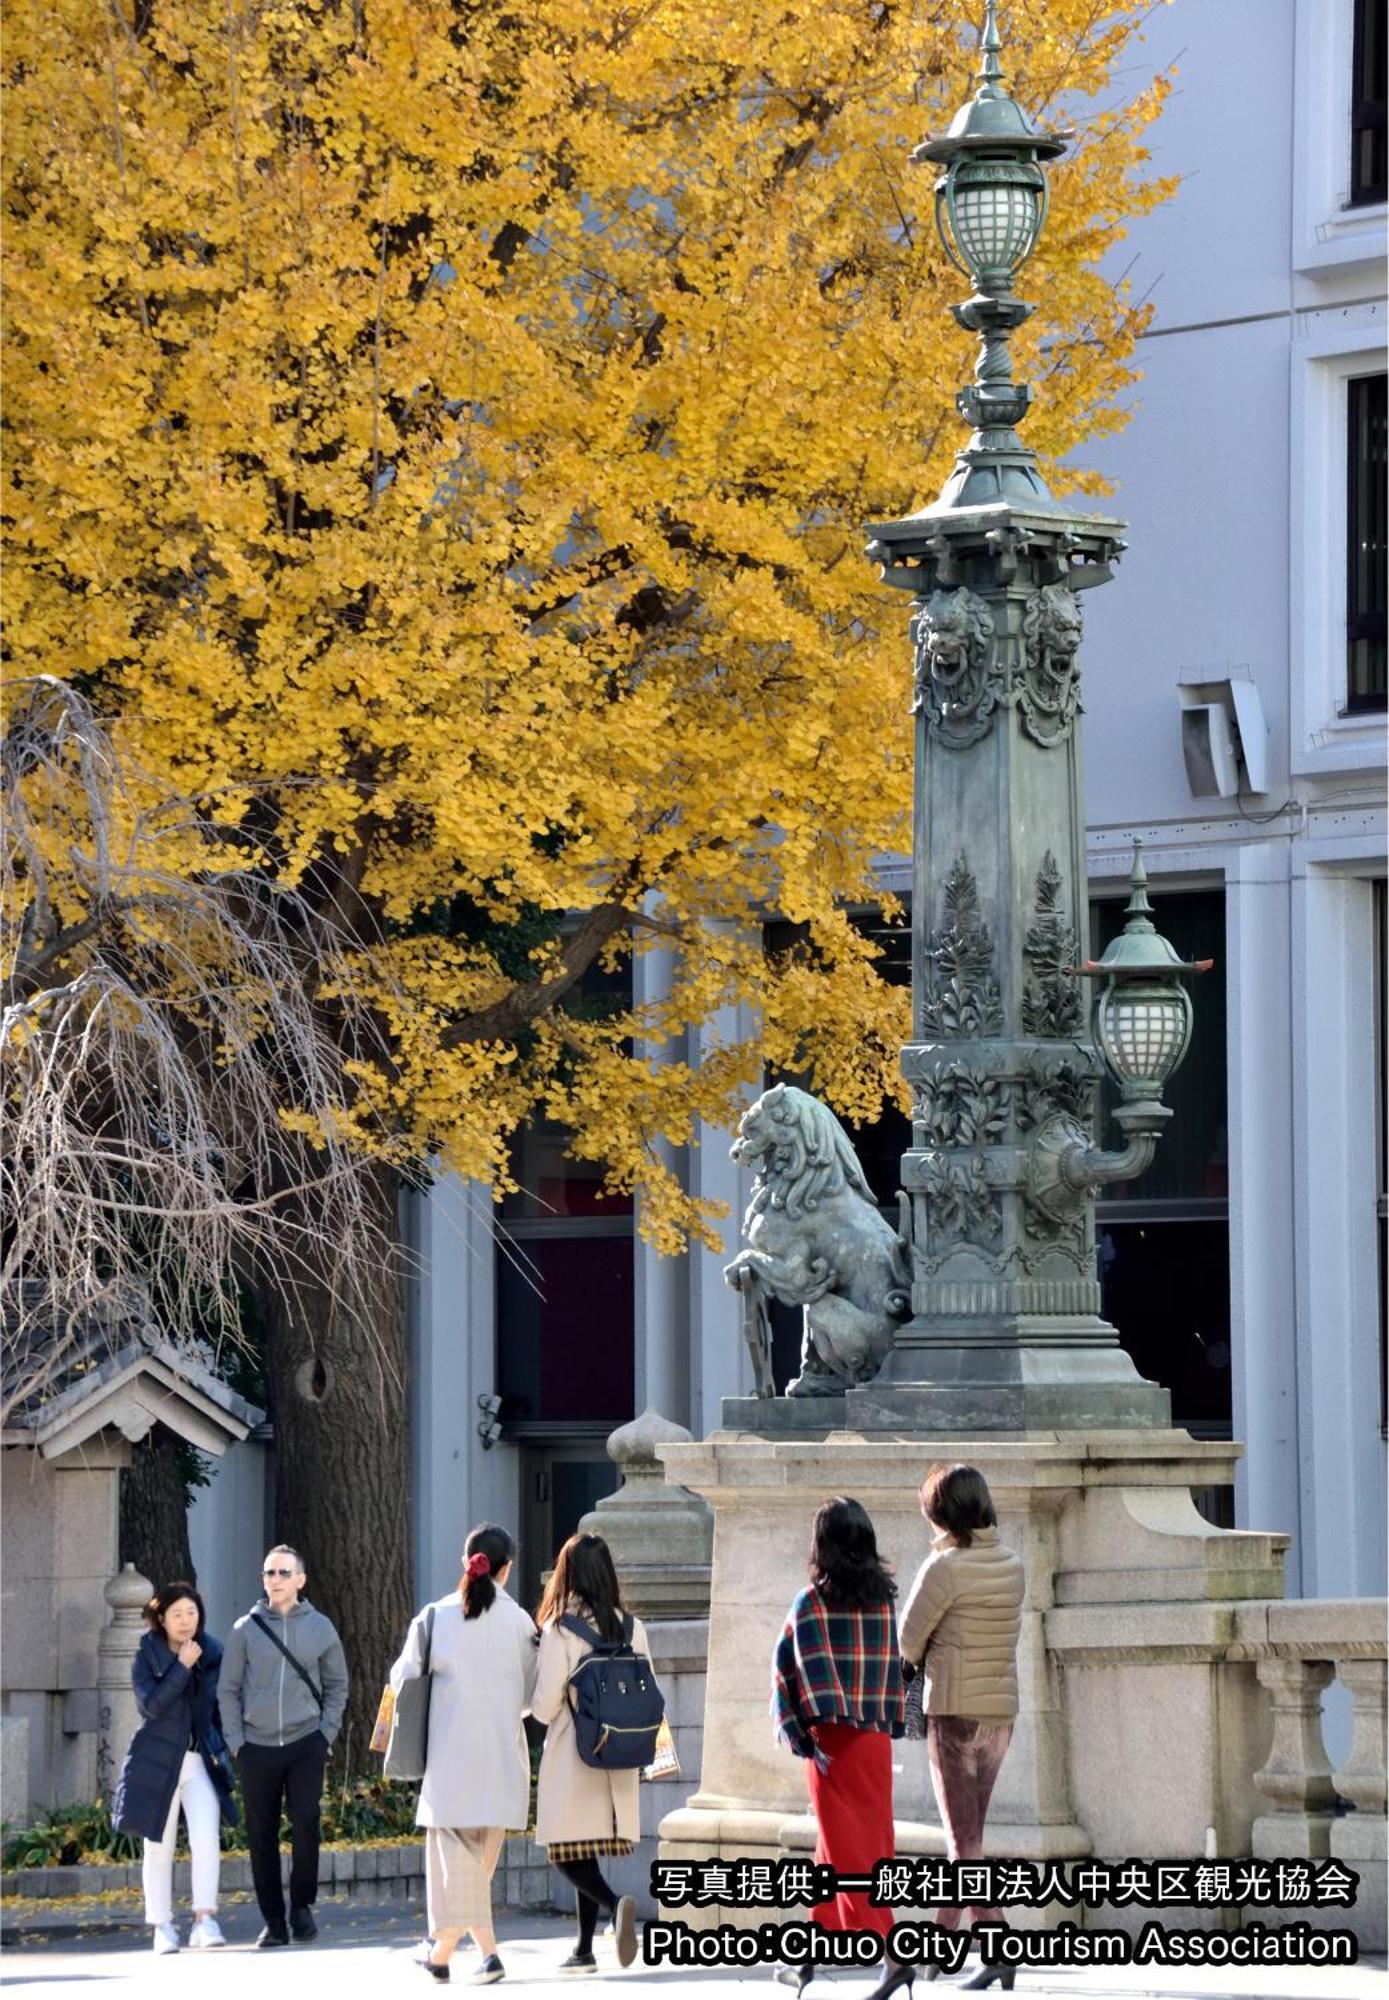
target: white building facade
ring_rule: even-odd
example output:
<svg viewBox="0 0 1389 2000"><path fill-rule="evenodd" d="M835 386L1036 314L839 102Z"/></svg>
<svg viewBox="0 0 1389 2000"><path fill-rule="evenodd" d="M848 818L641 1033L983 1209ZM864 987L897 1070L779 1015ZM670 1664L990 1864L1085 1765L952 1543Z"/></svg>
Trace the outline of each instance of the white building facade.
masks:
<svg viewBox="0 0 1389 2000"><path fill-rule="evenodd" d="M1154 167L1183 177L1176 199L1135 226L1126 249L1136 293L1152 288L1155 316L1139 353L1144 376L1129 430L1094 454L1113 481L1132 544L1116 583L1088 601L1085 747L1089 854L1094 888L1126 867L1130 834L1142 833L1154 892L1200 886L1223 900L1232 1422L1247 1450L1236 1495L1236 1523L1290 1532L1289 1594L1380 1594L1385 1586L1382 951L1385 858L1383 6L1353 0L1180 0L1152 16L1146 48L1156 65L1177 60L1179 82L1153 138ZM1259 792L1194 798L1183 759L1178 681L1210 684L1227 675L1253 682L1268 728ZM1375 153L1356 64L1381 93ZM1370 668L1372 605L1378 588L1377 666Z"/></svg>

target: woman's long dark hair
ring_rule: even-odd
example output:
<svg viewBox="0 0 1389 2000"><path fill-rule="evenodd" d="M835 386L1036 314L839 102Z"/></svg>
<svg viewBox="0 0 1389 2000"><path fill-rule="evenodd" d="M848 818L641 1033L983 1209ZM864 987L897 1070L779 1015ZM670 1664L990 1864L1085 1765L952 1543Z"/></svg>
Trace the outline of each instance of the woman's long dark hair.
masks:
<svg viewBox="0 0 1389 2000"><path fill-rule="evenodd" d="M821 1504L813 1522L809 1580L833 1609L866 1609L893 1601L897 1590L890 1571L879 1556L874 1528L868 1513L856 1499L840 1496Z"/></svg>
<svg viewBox="0 0 1389 2000"><path fill-rule="evenodd" d="M475 1619L490 1608L496 1597L495 1575L514 1557L514 1539L505 1528L495 1523L483 1523L472 1529L466 1539L463 1552L464 1572L460 1585L465 1620ZM475 1555L483 1555L488 1559L489 1569L485 1574L472 1575L468 1574L468 1560Z"/></svg>
<svg viewBox="0 0 1389 2000"><path fill-rule="evenodd" d="M551 1577L535 1617L541 1627L563 1616L571 1599L578 1600L604 1640L620 1639L623 1628L623 1606L620 1586L608 1546L600 1536L581 1532L569 1538L558 1553Z"/></svg>
<svg viewBox="0 0 1389 2000"><path fill-rule="evenodd" d="M166 1641L168 1636L163 1624L164 1615L177 1602L185 1598L193 1602L198 1610L198 1621L194 1636L195 1640L202 1641L206 1619L204 1602L194 1585L185 1581L173 1581L155 1592L144 1608L145 1621L150 1630L165 1637Z"/></svg>

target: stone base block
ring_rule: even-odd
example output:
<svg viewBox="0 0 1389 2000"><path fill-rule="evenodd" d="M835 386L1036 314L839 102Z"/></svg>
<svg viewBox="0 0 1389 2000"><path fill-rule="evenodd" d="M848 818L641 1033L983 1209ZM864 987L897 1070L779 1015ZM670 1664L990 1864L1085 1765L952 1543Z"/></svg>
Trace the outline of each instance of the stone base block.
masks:
<svg viewBox="0 0 1389 2000"><path fill-rule="evenodd" d="M967 1381L950 1387L935 1385L869 1385L846 1396L849 1426L861 1433L910 1431L951 1436L1007 1435L1049 1430L1147 1429L1170 1422L1169 1392L1155 1385L1135 1381L1130 1384L993 1384Z"/></svg>
<svg viewBox="0 0 1389 2000"><path fill-rule="evenodd" d="M846 1392L848 1426L864 1432L903 1429L977 1435L1003 1431L1162 1428L1171 1424L1169 1392L1142 1379L1106 1321L1084 1317L1052 1324L1018 1316L985 1328L965 1322L933 1324L930 1340L897 1345L875 1381Z"/></svg>
<svg viewBox="0 0 1389 2000"><path fill-rule="evenodd" d="M846 1399L842 1394L812 1398L784 1397L765 1398L725 1397L721 1404L721 1430L785 1440L820 1439L831 1431L844 1429L846 1422Z"/></svg>

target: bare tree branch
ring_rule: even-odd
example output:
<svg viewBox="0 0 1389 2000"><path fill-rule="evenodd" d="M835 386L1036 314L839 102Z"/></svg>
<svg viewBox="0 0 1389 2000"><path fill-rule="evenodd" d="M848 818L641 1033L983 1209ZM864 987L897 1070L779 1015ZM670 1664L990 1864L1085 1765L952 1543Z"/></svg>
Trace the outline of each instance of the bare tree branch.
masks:
<svg viewBox="0 0 1389 2000"><path fill-rule="evenodd" d="M79 1328L128 1321L134 1296L173 1342L238 1338L237 1273L269 1271L289 1310L302 1285L328 1291L334 1310L371 1324L395 1255L366 1178L396 1161L389 1136L363 1118L341 1047L303 975L306 954L349 995L357 1059L389 1060L370 1007L352 1002L352 935L295 894L270 887L237 849L246 837L209 823L195 801L175 795L122 759L115 741L74 688L47 678L11 685L11 712L0 748L0 929L6 986L0 1032L0 1096L7 1128L0 1163L6 1410L34 1396L71 1361Z"/></svg>

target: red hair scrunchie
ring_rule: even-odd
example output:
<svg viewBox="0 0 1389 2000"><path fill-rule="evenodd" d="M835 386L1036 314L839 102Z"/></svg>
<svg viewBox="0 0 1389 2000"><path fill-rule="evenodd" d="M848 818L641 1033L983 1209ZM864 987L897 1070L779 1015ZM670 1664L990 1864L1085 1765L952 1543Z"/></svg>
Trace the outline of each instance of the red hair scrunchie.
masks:
<svg viewBox="0 0 1389 2000"><path fill-rule="evenodd" d="M470 1578L485 1577L491 1573L492 1566L489 1558L485 1552L476 1551L466 1559L465 1574Z"/></svg>

